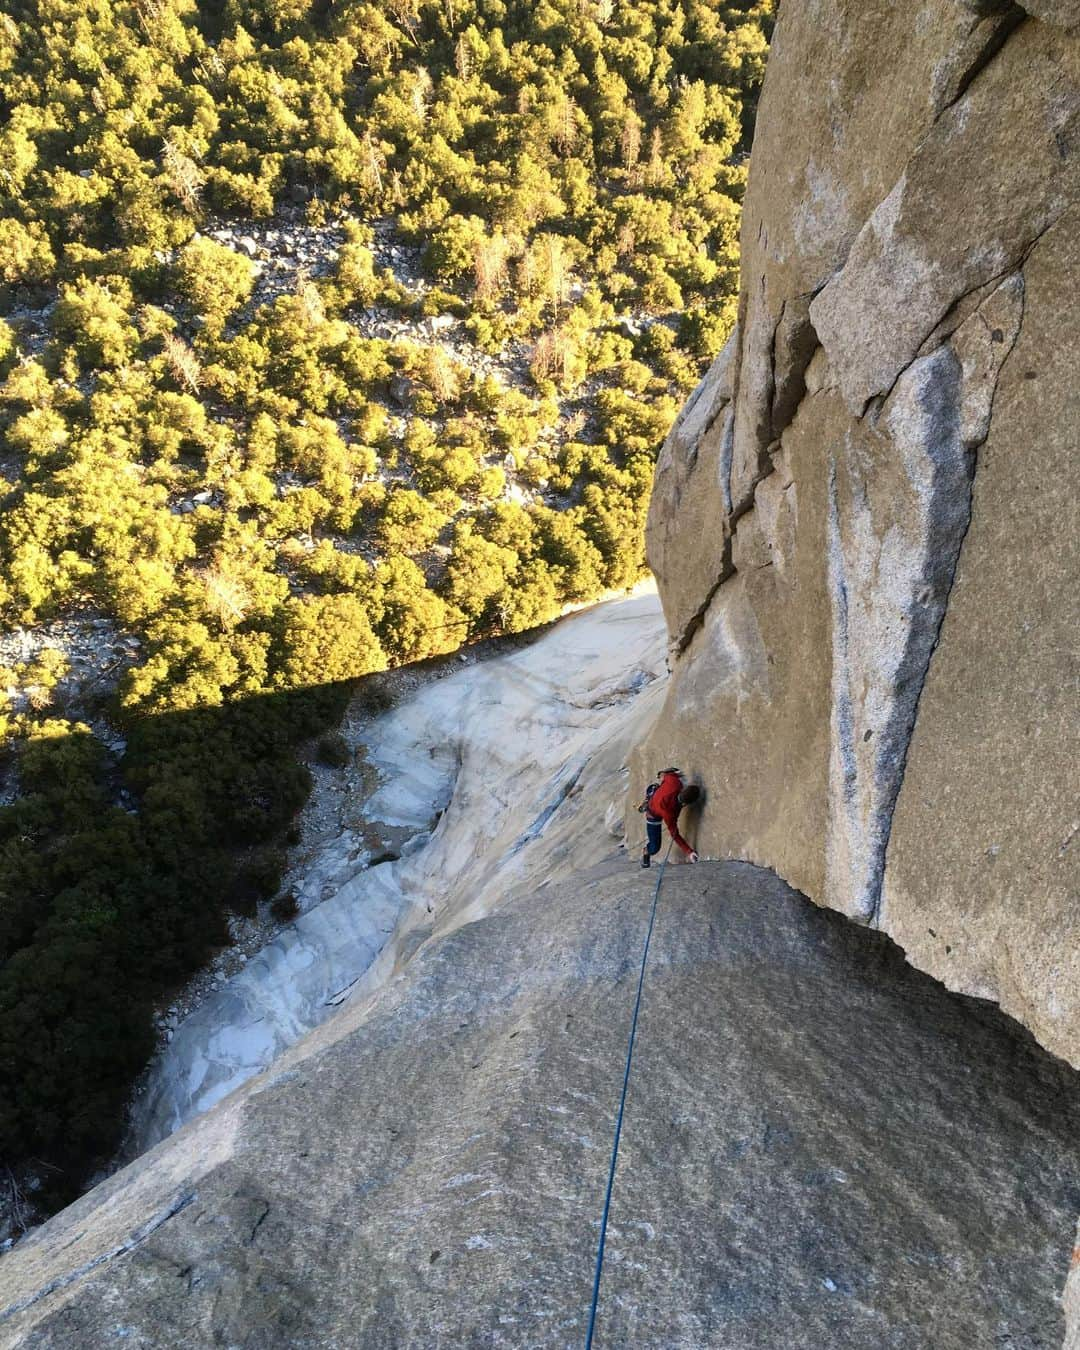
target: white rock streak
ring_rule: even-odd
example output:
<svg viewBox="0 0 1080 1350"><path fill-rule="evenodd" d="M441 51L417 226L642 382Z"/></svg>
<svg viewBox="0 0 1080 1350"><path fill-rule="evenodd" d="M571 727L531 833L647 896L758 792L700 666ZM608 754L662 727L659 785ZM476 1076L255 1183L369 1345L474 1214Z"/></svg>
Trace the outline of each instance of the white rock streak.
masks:
<svg viewBox="0 0 1080 1350"><path fill-rule="evenodd" d="M998 374L1018 335L1023 309L1023 281L1017 276L1006 279L941 347L912 363L900 376L882 412L889 454L901 471L891 483L884 477L885 452L871 440L849 441L834 454L829 480L828 573L832 612L833 652L827 865L829 903L860 919L879 921L886 853L918 702L943 618L959 553L969 523L974 451L987 431Z"/></svg>

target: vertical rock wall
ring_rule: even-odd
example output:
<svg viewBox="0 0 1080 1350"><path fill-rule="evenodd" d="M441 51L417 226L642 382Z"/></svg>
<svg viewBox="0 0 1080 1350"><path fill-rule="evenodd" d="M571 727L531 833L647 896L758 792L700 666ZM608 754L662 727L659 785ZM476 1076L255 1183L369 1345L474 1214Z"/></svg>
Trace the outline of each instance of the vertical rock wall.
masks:
<svg viewBox="0 0 1080 1350"><path fill-rule="evenodd" d="M672 430L658 465L647 540L670 631L673 678L664 710L634 762L635 789L660 763L678 763L708 787L695 827L703 853L766 864L819 902L889 931L915 963L956 989L998 1001L1057 1053L1080 1065L1080 971L1077 537L1080 336L1074 299L1080 271L1080 4L942 0L899 6L877 0L813 0L781 9L760 108L743 227L743 286L738 329Z"/></svg>

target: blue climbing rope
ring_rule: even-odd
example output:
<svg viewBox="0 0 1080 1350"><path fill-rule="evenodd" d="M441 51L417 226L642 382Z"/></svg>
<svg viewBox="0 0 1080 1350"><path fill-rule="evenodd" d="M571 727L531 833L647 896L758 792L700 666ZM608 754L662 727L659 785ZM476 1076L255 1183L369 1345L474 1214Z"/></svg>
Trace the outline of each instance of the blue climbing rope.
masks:
<svg viewBox="0 0 1080 1350"><path fill-rule="evenodd" d="M585 1350L591 1350L595 1329L608 1221L633 1055L647 960L656 917L660 889L673 841L669 841L668 847L660 867L655 889L641 963L629 1039L620 1101L616 1121L613 1145L601 1222Z"/></svg>

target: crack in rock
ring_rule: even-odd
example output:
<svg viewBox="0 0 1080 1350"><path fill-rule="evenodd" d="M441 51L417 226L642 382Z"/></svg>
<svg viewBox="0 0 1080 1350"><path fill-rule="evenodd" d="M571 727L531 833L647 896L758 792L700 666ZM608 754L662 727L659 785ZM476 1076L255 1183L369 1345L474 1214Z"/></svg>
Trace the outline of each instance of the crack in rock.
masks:
<svg viewBox="0 0 1080 1350"><path fill-rule="evenodd" d="M909 159L895 184L866 220L841 268L811 303L810 313L848 407L860 417L876 398L885 401L900 376L962 299L1022 266L1032 246L1075 200L1080 180L1080 157L1058 149L1058 140L1068 146L1080 132L1080 107L1075 92L1080 50L1040 23L1019 22L958 99L941 114Z"/></svg>
<svg viewBox="0 0 1080 1350"><path fill-rule="evenodd" d="M984 13L969 35L975 50L969 62L956 77L952 88L948 90L935 118L935 123L962 99L976 79L1000 54L1008 41L1028 18L1027 12L1018 4L994 0L994 4L979 6L982 11L989 9L991 13Z"/></svg>
<svg viewBox="0 0 1080 1350"><path fill-rule="evenodd" d="M57 1278L0 1311L0 1323L25 1310L54 1293L69 1286L94 1270L136 1248L167 1222L185 1209L197 1199L197 1192L178 1195L165 1207L137 1228L125 1241Z"/></svg>

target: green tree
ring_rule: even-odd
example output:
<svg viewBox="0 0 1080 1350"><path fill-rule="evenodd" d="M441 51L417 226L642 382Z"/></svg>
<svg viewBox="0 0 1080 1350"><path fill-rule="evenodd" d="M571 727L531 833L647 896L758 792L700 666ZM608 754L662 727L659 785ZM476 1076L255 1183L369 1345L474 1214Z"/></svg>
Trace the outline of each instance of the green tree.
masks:
<svg viewBox="0 0 1080 1350"><path fill-rule="evenodd" d="M193 313L205 319L212 328L219 329L227 318L250 297L254 285L255 275L251 260L226 246L205 236L197 236L187 243L179 254L177 262L177 291L191 307Z"/></svg>
<svg viewBox="0 0 1080 1350"><path fill-rule="evenodd" d="M278 657L276 661L275 684L285 688L303 688L352 679L386 667L385 655L372 629L365 606L356 596L345 594L289 598L283 605Z"/></svg>
<svg viewBox="0 0 1080 1350"><path fill-rule="evenodd" d="M54 332L60 341L66 341L86 366L117 367L126 364L132 357L139 344L139 334L132 320L133 299L129 281L114 275L101 281L88 280L62 285L54 316Z"/></svg>

